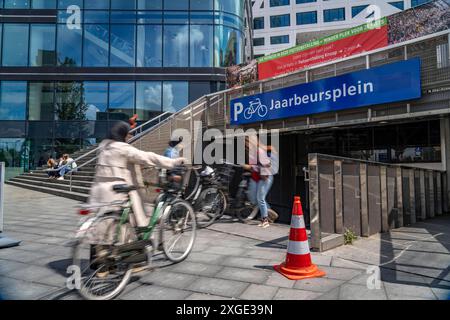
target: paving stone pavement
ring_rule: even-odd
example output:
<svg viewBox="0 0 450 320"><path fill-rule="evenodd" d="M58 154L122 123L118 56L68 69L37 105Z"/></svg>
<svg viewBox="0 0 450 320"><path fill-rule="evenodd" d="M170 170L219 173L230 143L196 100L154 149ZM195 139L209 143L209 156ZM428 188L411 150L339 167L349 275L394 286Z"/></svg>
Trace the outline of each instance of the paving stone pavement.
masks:
<svg viewBox="0 0 450 320"><path fill-rule="evenodd" d="M445 216L408 228L402 228L390 233L359 240L352 246L346 246L323 253L312 253L313 262L326 272L326 277L296 281L289 280L273 270L273 265L281 263L285 259L287 238L289 226L277 225L264 229L231 221L218 222L209 229L199 230L193 251L185 261L178 264L170 264L160 252L155 258L155 271L137 274L118 299L180 299L193 300L248 299L253 300L368 299L450 299L449 253L450 245L450 219ZM71 200L11 186L5 186L5 235L22 241L21 246L0 250L0 299L81 299L77 293L66 289L66 270L70 263L70 247L64 246L74 233L79 219L75 209L79 203ZM371 281L377 277L366 270L369 265L381 265L379 281Z"/></svg>

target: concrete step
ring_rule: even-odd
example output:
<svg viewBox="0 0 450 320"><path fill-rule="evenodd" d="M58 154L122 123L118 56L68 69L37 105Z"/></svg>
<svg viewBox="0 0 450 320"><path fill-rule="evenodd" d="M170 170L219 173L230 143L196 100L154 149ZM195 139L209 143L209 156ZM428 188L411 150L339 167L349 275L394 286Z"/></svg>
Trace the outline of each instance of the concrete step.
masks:
<svg viewBox="0 0 450 320"><path fill-rule="evenodd" d="M88 164L80 168L79 169L79 170L86 171L95 171L96 163L97 162L93 162L93 163ZM47 170L47 166L42 166L35 169L37 170ZM84 164L82 163L77 163L78 167L79 167Z"/></svg>
<svg viewBox="0 0 450 320"><path fill-rule="evenodd" d="M6 182L6 184L12 185L14 186L32 190L63 197L83 202L87 202L88 198L88 195L74 192L69 192L67 191L50 188L40 186L32 185L24 183L12 181L11 180Z"/></svg>
<svg viewBox="0 0 450 320"><path fill-rule="evenodd" d="M25 175L21 175L15 178L24 178L28 180L38 181L64 185L70 185L70 179L68 178L64 180L49 179L47 176L26 175ZM72 185L74 186L78 186L90 188L92 186L93 182L94 181L83 181L72 179Z"/></svg>
<svg viewBox="0 0 450 320"><path fill-rule="evenodd" d="M74 174L72 177L73 182L74 181L92 181L94 180L94 176L89 175L89 176L82 175L81 172L77 174ZM48 175L45 173L39 173L33 172L35 173L25 173L20 176L31 176L35 177L48 178ZM69 180L70 180L70 178L66 179Z"/></svg>
<svg viewBox="0 0 450 320"><path fill-rule="evenodd" d="M344 240L344 235L340 234L330 234L322 233L321 242L321 251L327 251L343 245L344 245L345 239Z"/></svg>
<svg viewBox="0 0 450 320"><path fill-rule="evenodd" d="M85 168L80 168L79 171L73 173L73 176L79 175L88 176L93 176L95 175L95 171L91 169L90 171L89 168L83 169ZM38 170L33 170L29 173L38 173L43 174L41 173L47 174L47 171L43 170L42 170L36 169Z"/></svg>
<svg viewBox="0 0 450 320"><path fill-rule="evenodd" d="M71 191L69 185L58 184L50 181L46 182L39 181L28 179L25 177L18 176L9 180L9 181L14 182L31 185L43 187L51 189L60 190L71 192L73 192L83 194L89 194L90 190L90 187L72 186L72 190Z"/></svg>

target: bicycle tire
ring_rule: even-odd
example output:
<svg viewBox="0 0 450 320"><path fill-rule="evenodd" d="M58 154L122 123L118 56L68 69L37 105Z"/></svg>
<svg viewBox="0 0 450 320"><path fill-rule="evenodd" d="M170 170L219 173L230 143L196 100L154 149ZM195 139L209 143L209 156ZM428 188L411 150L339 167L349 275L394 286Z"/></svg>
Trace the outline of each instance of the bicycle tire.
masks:
<svg viewBox="0 0 450 320"><path fill-rule="evenodd" d="M257 215L259 211L259 210L258 206L248 206L248 205L238 209L236 216L237 214L238 219L242 221L243 222L247 222L254 219Z"/></svg>
<svg viewBox="0 0 450 320"><path fill-rule="evenodd" d="M126 265L125 269L117 286L113 290L108 292L104 294L93 294L91 285L88 287L82 283L80 283L80 287L77 288L78 292L84 299L91 300L109 300L113 299L119 295L126 287L131 277L132 272L131 265ZM78 239L76 245L73 247L72 256L73 265L78 267L80 271L81 282L83 278L83 270L87 269L82 266L82 257L80 252L83 245L86 245L90 242L85 235L82 239ZM112 228L115 228L120 221L120 217L116 216L107 216L105 217L101 217L94 221L92 225L101 223L101 222L109 219L113 219ZM88 279L92 279L98 276L99 272L103 268L97 268L94 272ZM89 266L94 265L91 261L91 256L89 256ZM89 247L90 252L92 252L92 246ZM123 239L129 243L129 237L128 239ZM97 249L99 245L96 245L95 249ZM84 243L83 240L88 240ZM128 238L128 235L124 236Z"/></svg>
<svg viewBox="0 0 450 320"><path fill-rule="evenodd" d="M189 202L181 199L176 199L166 207L160 221L160 239L164 253L169 260L175 263L185 260L193 248L196 234L196 219L194 210ZM173 233L184 234L185 230L179 230L184 225L189 233L190 232L188 244L185 249L180 249L173 251L175 244L171 244L168 240L168 234ZM185 209L186 215L185 221L183 221L182 213L183 208ZM178 256L175 252L179 252ZM178 237L177 241L181 237ZM167 234L165 234L166 230Z"/></svg>
<svg viewBox="0 0 450 320"><path fill-rule="evenodd" d="M197 201L195 210L197 221L197 226L200 228L205 228L213 224L214 222L222 217L227 207L227 199L223 191L219 189L214 187L210 187L202 191ZM204 213L201 209L205 208L206 201L205 199L213 189L220 199L218 201L216 197L215 202L220 201L216 208L214 212L208 212ZM199 219L199 215L201 215L202 213L206 218L210 217L207 220ZM210 206L216 206L214 204Z"/></svg>

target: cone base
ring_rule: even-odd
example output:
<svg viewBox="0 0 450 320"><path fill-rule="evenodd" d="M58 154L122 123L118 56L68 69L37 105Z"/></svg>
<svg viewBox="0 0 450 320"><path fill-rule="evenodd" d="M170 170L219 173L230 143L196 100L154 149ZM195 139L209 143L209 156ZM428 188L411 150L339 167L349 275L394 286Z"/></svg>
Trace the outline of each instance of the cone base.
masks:
<svg viewBox="0 0 450 320"><path fill-rule="evenodd" d="M281 274L287 278L291 280L299 280L311 278L322 277L326 275L323 271L319 270L317 266L313 264L310 265L312 266L296 269L291 269L286 267L284 262L282 264L274 266L274 269Z"/></svg>

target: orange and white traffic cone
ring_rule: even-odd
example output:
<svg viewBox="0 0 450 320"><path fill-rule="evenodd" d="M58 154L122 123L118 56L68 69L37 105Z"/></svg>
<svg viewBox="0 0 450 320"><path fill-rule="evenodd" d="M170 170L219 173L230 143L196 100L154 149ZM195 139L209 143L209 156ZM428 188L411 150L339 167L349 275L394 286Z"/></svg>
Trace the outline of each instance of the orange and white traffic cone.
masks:
<svg viewBox="0 0 450 320"><path fill-rule="evenodd" d="M319 270L317 266L312 263L309 246L300 198L297 195L294 199L294 203L291 221L291 227L290 231L286 261L279 265L274 266L274 269L289 279L294 280L298 280L325 276L325 272Z"/></svg>

